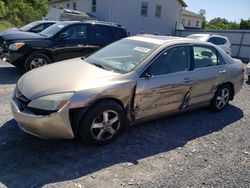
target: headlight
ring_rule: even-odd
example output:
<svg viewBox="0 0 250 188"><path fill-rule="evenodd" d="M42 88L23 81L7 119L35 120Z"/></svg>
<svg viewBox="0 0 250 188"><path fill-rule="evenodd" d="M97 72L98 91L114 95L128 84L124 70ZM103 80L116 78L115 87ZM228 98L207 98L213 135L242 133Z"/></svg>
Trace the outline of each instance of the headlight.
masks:
<svg viewBox="0 0 250 188"><path fill-rule="evenodd" d="M26 43L20 42L18 43L14 43L10 44L9 49L9 50L16 51L23 47L25 44Z"/></svg>
<svg viewBox="0 0 250 188"><path fill-rule="evenodd" d="M248 67L250 67L250 61L247 66Z"/></svg>
<svg viewBox="0 0 250 188"><path fill-rule="evenodd" d="M36 99L32 101L28 104L28 107L32 108L36 108L36 109L52 111L56 110L60 110L64 105L68 103L68 102L74 94L73 92L68 92L70 93L63 93L51 95L41 97Z"/></svg>

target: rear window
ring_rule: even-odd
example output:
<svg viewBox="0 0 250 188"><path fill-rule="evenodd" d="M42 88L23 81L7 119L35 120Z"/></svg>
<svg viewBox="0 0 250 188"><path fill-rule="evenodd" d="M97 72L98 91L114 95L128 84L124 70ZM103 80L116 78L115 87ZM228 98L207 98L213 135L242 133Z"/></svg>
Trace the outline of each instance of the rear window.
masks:
<svg viewBox="0 0 250 188"><path fill-rule="evenodd" d="M210 42L216 45L223 45L227 42L225 38L217 37L212 37L207 41Z"/></svg>
<svg viewBox="0 0 250 188"><path fill-rule="evenodd" d="M115 36L113 36L111 28L106 26L96 25L94 27L94 34L95 38L112 38Z"/></svg>
<svg viewBox="0 0 250 188"><path fill-rule="evenodd" d="M112 31L114 36L116 39L120 39L128 36L127 35L127 34L125 29L121 28L111 28Z"/></svg>

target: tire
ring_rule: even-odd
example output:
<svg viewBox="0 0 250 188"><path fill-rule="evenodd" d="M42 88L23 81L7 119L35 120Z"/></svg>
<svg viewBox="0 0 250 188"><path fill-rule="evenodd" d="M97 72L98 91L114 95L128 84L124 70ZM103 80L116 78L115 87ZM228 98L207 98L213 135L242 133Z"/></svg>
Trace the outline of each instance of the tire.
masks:
<svg viewBox="0 0 250 188"><path fill-rule="evenodd" d="M52 60L46 55L42 53L35 53L28 56L28 57L25 62L24 66L26 71L29 71L36 68L52 63Z"/></svg>
<svg viewBox="0 0 250 188"><path fill-rule="evenodd" d="M220 86L219 86L213 98L210 102L210 109L213 111L217 112L223 110L227 105L229 101L232 94L232 89L229 85L225 84Z"/></svg>
<svg viewBox="0 0 250 188"><path fill-rule="evenodd" d="M115 102L108 100L104 101L102 101L96 104L82 117L78 126L78 133L81 139L86 141L89 143L97 145L103 145L111 142L112 141L119 135L124 131L126 125L126 121L124 109L118 104Z"/></svg>

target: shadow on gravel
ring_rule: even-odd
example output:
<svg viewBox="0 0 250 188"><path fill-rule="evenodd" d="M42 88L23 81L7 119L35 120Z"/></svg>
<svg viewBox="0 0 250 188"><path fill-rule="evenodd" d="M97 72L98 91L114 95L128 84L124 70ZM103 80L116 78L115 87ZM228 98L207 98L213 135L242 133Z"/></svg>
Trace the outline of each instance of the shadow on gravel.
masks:
<svg viewBox="0 0 250 188"><path fill-rule="evenodd" d="M23 72L18 70L17 68L13 67L0 67L0 84L4 85L7 84L16 84L16 83L21 76L22 76Z"/></svg>
<svg viewBox="0 0 250 188"><path fill-rule="evenodd" d="M134 126L130 128L119 138L114 142L108 145L100 147L95 147L82 143L78 140L66 141L51 141L38 139L23 132L17 127L16 122L12 120L4 124L0 129L0 182L7 187L41 187L46 184L59 182L76 179L119 163L130 162L138 165L138 160L172 150L184 146L187 142L211 133L219 131L225 127L237 121L243 117L243 112L235 106L229 105L225 110L219 113L212 113L203 108L195 111L164 119Z"/></svg>

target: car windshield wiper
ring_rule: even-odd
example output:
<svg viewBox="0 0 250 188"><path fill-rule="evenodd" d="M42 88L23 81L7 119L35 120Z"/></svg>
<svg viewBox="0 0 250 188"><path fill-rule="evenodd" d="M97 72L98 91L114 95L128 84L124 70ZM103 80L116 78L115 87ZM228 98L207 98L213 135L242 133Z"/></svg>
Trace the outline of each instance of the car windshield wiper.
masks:
<svg viewBox="0 0 250 188"><path fill-rule="evenodd" d="M97 67L101 68L105 70L107 70L104 66L96 63L91 63L91 64L96 66Z"/></svg>

